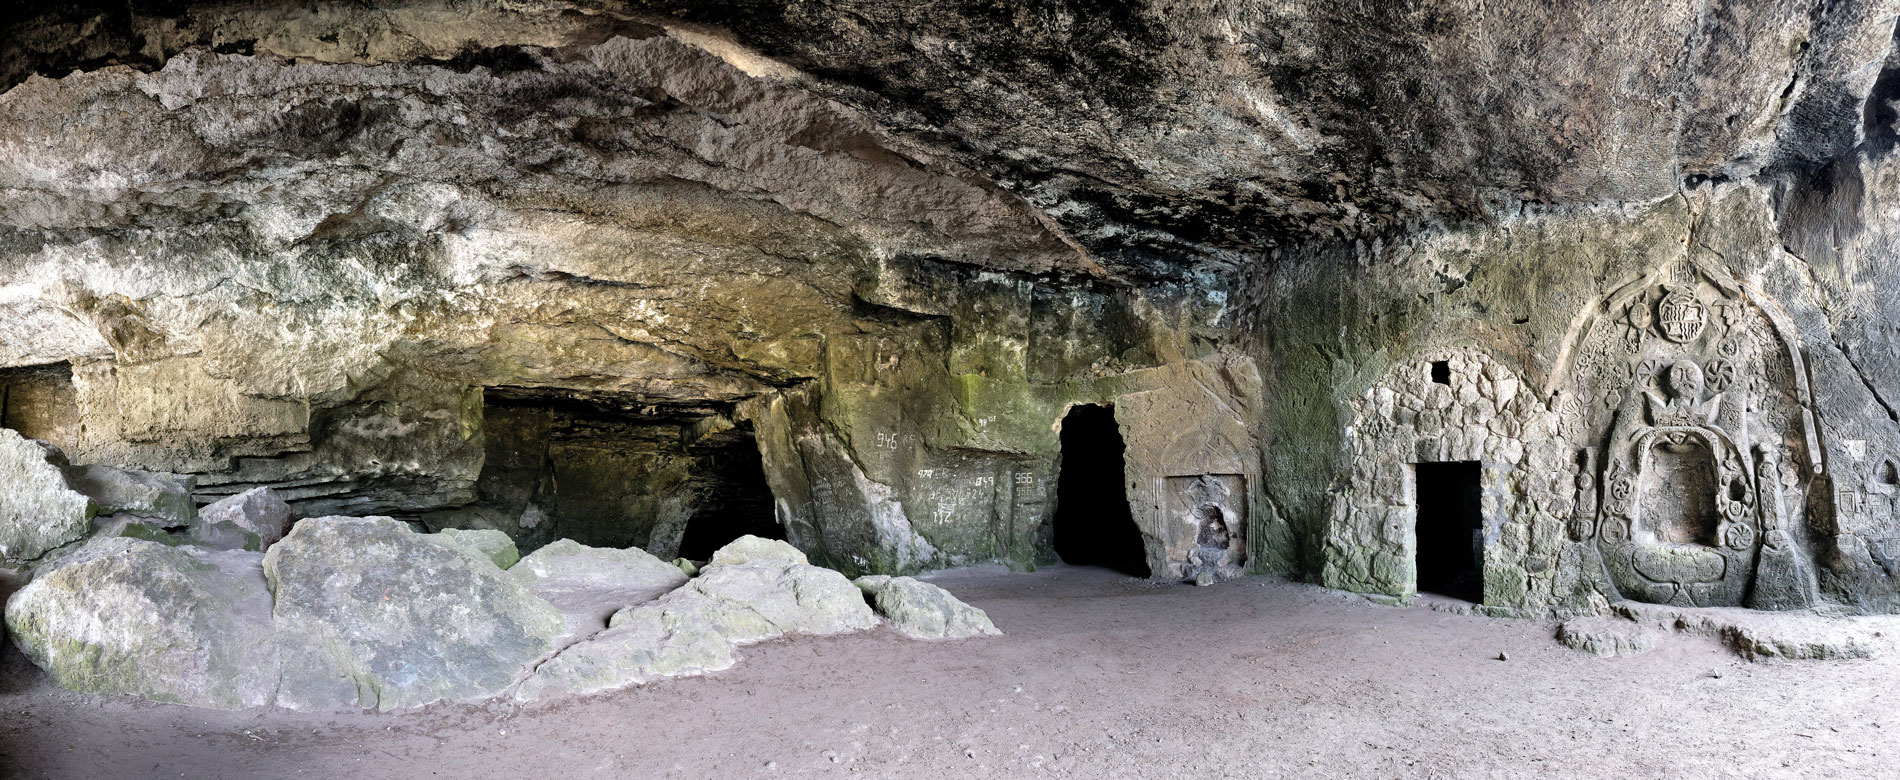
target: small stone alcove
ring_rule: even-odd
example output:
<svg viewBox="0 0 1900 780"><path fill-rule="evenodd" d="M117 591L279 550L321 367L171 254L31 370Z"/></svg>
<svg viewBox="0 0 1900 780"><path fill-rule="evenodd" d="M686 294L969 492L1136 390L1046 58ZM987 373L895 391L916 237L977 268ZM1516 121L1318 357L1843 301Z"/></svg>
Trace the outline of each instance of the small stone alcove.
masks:
<svg viewBox="0 0 1900 780"><path fill-rule="evenodd" d="M1716 468L1714 459L1707 447L1693 441L1678 445L1660 444L1653 446L1638 484L1639 508L1637 534L1647 544L1690 544L1706 546L1717 546L1716 532L1718 520L1715 499Z"/></svg>
<svg viewBox="0 0 1900 780"><path fill-rule="evenodd" d="M1165 518L1175 526L1166 534L1170 540L1168 560L1171 576L1205 582L1229 579L1243 575L1247 560L1248 476L1239 474L1203 474L1167 477L1162 485Z"/></svg>
<svg viewBox="0 0 1900 780"><path fill-rule="evenodd" d="M73 451L79 440L80 424L71 363L60 363L0 369L0 426L14 430L27 438L45 440L69 452Z"/></svg>

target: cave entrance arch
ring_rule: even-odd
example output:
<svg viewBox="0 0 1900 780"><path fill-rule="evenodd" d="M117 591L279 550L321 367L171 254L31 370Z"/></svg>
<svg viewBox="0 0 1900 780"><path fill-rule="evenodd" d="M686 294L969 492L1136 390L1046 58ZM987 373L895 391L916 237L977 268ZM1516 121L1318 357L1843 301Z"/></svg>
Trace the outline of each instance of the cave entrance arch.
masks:
<svg viewBox="0 0 1900 780"><path fill-rule="evenodd" d="M775 514L773 495L767 482L763 462L749 424L742 425L716 440L695 448L700 458L695 473L700 494L680 539L678 556L695 561L708 561L716 550L745 535L781 540L787 537Z"/></svg>
<svg viewBox="0 0 1900 780"><path fill-rule="evenodd" d="M504 530L524 553L562 537L593 547L641 547L662 558L708 559L712 551L745 534L784 540L751 423L733 419L731 404L657 399L611 391L499 386L484 388L484 459L474 504L424 518L433 527L483 527Z"/></svg>
<svg viewBox="0 0 1900 780"><path fill-rule="evenodd" d="M1150 577L1146 546L1141 533L1133 519L1125 488L1125 446L1111 405L1073 405L1060 423L1061 461L1057 484L1057 501L1053 522L1053 546L1063 562L1074 565L1100 566L1137 577Z"/></svg>
<svg viewBox="0 0 1900 780"><path fill-rule="evenodd" d="M1482 470L1477 461L1422 462L1415 465L1415 553L1417 590L1477 603L1483 601Z"/></svg>

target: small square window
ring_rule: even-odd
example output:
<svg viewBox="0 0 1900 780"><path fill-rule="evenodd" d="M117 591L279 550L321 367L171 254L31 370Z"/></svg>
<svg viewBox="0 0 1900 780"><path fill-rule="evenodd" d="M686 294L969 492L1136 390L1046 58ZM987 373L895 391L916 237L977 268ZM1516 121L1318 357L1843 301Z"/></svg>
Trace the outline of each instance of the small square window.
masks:
<svg viewBox="0 0 1900 780"><path fill-rule="evenodd" d="M1449 385L1450 375L1449 362L1440 360L1442 361L1432 361L1431 372L1431 380L1435 383Z"/></svg>

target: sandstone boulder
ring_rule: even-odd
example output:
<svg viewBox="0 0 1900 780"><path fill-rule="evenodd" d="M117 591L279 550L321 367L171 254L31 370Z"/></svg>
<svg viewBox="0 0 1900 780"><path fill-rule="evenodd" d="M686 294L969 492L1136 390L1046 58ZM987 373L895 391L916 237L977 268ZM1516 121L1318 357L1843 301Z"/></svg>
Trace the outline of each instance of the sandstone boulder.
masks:
<svg viewBox="0 0 1900 780"><path fill-rule="evenodd" d="M182 540L182 536L172 533L167 526L167 521L134 515L113 515L94 519L93 537L124 537L142 539L170 546L177 546Z"/></svg>
<svg viewBox="0 0 1900 780"><path fill-rule="evenodd" d="M506 690L524 670L555 649L566 628L560 612L534 595L522 580L497 568L492 560L461 545L412 530L394 519L326 517L303 520L266 554L263 565L275 598L274 618L286 644L284 688L278 703L295 708L323 708L342 682L350 683L359 706L387 710L418 706L435 701L483 698Z"/></svg>
<svg viewBox="0 0 1900 780"><path fill-rule="evenodd" d="M727 668L734 663L734 646L790 635L827 635L873 628L879 620L858 589L842 573L806 564L791 546L747 536L714 554L714 562L685 585L650 602L614 612L605 630L566 649L542 665L516 691L517 700L535 700L557 692L590 693L639 685L657 677L688 675Z"/></svg>
<svg viewBox="0 0 1900 780"><path fill-rule="evenodd" d="M439 539L458 545L487 557L502 569L509 569L521 559L518 550L512 538L500 531L491 529L465 529L449 528L435 533Z"/></svg>
<svg viewBox="0 0 1900 780"><path fill-rule="evenodd" d="M809 563L807 556L801 551L784 541L766 539L752 535L745 535L714 552L707 566L735 565L756 561L777 561L804 564Z"/></svg>
<svg viewBox="0 0 1900 780"><path fill-rule="evenodd" d="M67 467L64 471L68 486L91 499L95 515L129 515L143 517L158 521L166 527L181 527L192 521L197 513L192 494L195 478L184 475L123 469L100 464Z"/></svg>
<svg viewBox="0 0 1900 780"><path fill-rule="evenodd" d="M236 549L263 551L282 538L292 523L292 512L289 506L268 487L259 487L220 500L205 507L187 531L188 539L198 544L219 549Z"/></svg>
<svg viewBox="0 0 1900 780"><path fill-rule="evenodd" d="M562 611L574 636L584 636L605 627L608 619L622 608L652 600L684 584L688 577L679 568L637 548L619 549L589 547L570 540L561 540L545 546L522 558L509 572L521 584Z"/></svg>
<svg viewBox="0 0 1900 780"><path fill-rule="evenodd" d="M272 628L271 605L259 554L179 548L131 538L102 536L48 567L7 601L6 622L17 646L61 686L76 691L137 695L153 700L224 709L269 704L278 681L279 661Z"/></svg>
<svg viewBox="0 0 1900 780"><path fill-rule="evenodd" d="M910 577L871 575L859 578L854 582L860 590L873 598L877 611L890 621L899 632L916 639L957 639L975 636L1001 634L984 612L963 602L942 588Z"/></svg>
<svg viewBox="0 0 1900 780"><path fill-rule="evenodd" d="M721 629L730 622L729 616L721 616L722 605L693 592L679 591L652 602L623 610L613 616L612 627L563 651L539 667L514 693L517 700L531 701L562 693L588 694L643 684L654 678L691 675L726 669L735 664L734 644Z"/></svg>
<svg viewBox="0 0 1900 780"><path fill-rule="evenodd" d="M807 564L765 559L742 564L710 565L683 589L701 595L717 604L721 630L733 641L743 643L768 639L787 634L827 635L872 628L879 620L857 588L839 572Z"/></svg>
<svg viewBox="0 0 1900 780"><path fill-rule="evenodd" d="M11 429L0 428L0 484L6 487L0 491L0 562L21 563L37 559L48 551L78 540L90 530L90 499L69 488L57 463L61 459L57 451L44 443L27 439Z"/></svg>

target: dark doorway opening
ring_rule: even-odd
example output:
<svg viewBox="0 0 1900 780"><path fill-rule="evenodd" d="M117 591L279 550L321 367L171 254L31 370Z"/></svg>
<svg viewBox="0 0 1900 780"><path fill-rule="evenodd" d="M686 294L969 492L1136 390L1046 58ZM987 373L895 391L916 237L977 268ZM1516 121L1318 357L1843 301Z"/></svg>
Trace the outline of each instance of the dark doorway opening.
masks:
<svg viewBox="0 0 1900 780"><path fill-rule="evenodd" d="M693 514L687 522L678 550L679 557L697 561L707 560L720 548L744 535L783 540L785 532L775 515L773 496L766 480L763 462L750 428L747 424L725 435L723 442L696 448L702 457L694 472L699 493Z"/></svg>
<svg viewBox="0 0 1900 780"><path fill-rule="evenodd" d="M1132 517L1123 480L1125 446L1110 406L1078 405L1071 408L1061 423L1061 465L1058 477L1056 510L1052 521L1055 552L1066 564L1100 566L1138 577L1150 577L1145 545Z"/></svg>
<svg viewBox="0 0 1900 780"><path fill-rule="evenodd" d="M1481 473L1479 462L1417 463L1415 473L1417 590L1478 603L1483 599Z"/></svg>

